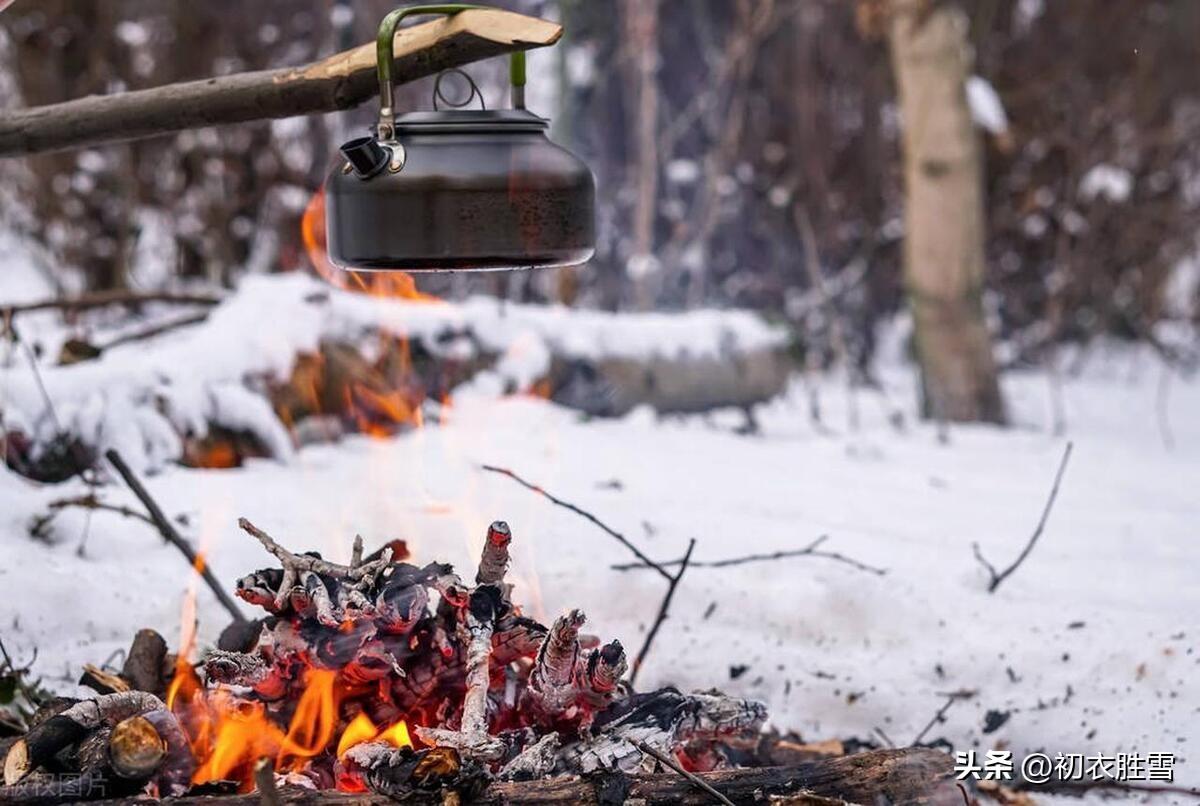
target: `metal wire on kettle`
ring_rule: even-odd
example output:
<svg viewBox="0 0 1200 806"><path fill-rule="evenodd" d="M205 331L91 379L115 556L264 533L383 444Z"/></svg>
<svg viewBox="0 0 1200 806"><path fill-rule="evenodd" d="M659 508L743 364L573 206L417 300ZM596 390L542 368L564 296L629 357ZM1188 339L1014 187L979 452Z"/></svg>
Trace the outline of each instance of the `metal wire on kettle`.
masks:
<svg viewBox="0 0 1200 806"><path fill-rule="evenodd" d="M474 79L466 72L459 68L449 68L438 73L435 79L432 94L432 104L436 112L441 110L439 101L447 107L457 109L465 108L474 98L478 97L482 110L486 111L486 101ZM464 78L472 90L465 100L456 103L447 98L442 91L442 81L447 74L457 74Z"/></svg>

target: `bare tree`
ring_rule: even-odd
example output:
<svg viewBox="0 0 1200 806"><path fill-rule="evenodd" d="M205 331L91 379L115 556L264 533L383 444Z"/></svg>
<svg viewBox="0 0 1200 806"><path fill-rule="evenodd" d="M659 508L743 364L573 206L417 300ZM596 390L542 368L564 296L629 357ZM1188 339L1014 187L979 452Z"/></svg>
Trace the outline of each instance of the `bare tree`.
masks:
<svg viewBox="0 0 1200 806"><path fill-rule="evenodd" d="M921 370L924 414L940 420L1004 422L1005 414L982 303L984 276L984 191L980 138L973 124L965 89L972 59L967 15L956 5L915 0L891 0L888 34L903 120L905 211L904 280L914 319L916 351Z"/></svg>

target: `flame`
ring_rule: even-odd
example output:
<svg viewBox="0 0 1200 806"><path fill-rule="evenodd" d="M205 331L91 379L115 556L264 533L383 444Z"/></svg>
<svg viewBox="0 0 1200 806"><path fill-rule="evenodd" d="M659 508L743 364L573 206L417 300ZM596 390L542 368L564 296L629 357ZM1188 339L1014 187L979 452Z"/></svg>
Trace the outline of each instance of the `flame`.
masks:
<svg viewBox="0 0 1200 806"><path fill-rule="evenodd" d="M380 438L394 435L401 426L410 424L418 428L423 427L423 419L419 404L413 402L403 390L377 391L363 384L356 383L347 388L347 409L355 423L356 430L373 437Z"/></svg>
<svg viewBox="0 0 1200 806"><path fill-rule="evenodd" d="M362 273L340 269L332 263L328 256L326 235L325 192L322 187L311 198L301 220L301 232L303 244L315 271L327 282L344 290L360 292L379 297L394 298L423 302L442 302L438 297L417 291L415 280L410 274L399 271L387 271Z"/></svg>
<svg viewBox="0 0 1200 806"><path fill-rule="evenodd" d="M193 467L215 469L228 469L237 467L241 465L241 458L231 440L218 438L201 441L190 454L187 459L188 463Z"/></svg>
<svg viewBox="0 0 1200 806"><path fill-rule="evenodd" d="M206 703L214 721L204 723L206 737L213 736L212 742L201 749L210 751L193 776L193 784L224 780L240 780L244 792L253 788L253 766L257 759L274 755L287 740L281 729L269 719L262 703L234 702L226 692L214 692Z"/></svg>
<svg viewBox="0 0 1200 806"><path fill-rule="evenodd" d="M336 673L330 670L310 669L305 677L305 689L300 698L276 762L276 768L299 767L308 759L323 751L332 742L338 719L337 701L334 685Z"/></svg>
<svg viewBox="0 0 1200 806"><path fill-rule="evenodd" d="M365 713L360 713L355 718L346 728L339 741L336 754L340 758L354 746L373 741L387 743L396 748L409 747L413 746L406 721L402 719L387 728L380 730Z"/></svg>
<svg viewBox="0 0 1200 806"><path fill-rule="evenodd" d="M378 729L369 717L364 713L359 713L357 717L347 726L339 740L336 754L340 759L351 748L357 745L372 740L378 733Z"/></svg>

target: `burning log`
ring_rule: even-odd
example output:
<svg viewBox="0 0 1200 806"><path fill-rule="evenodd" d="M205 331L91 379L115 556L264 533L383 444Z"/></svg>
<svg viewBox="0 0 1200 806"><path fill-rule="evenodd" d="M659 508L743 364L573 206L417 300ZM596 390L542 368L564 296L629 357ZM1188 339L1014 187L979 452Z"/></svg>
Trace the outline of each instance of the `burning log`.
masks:
<svg viewBox="0 0 1200 806"><path fill-rule="evenodd" d="M798 806L822 806L829 803L870 804L957 806L964 801L953 781L953 759L945 753L927 748L880 750L780 767L743 768L701 773L695 775L738 806L756 806L777 800ZM674 772L579 777L535 778L530 780L498 781L480 788L477 782L461 799L482 806L507 806L516 802L533 806L595 806L623 802L709 806L714 798ZM401 795L410 806L444 806L450 778L437 776L450 770L446 752L435 755L413 753L407 759L413 772L420 766L423 786L406 787L394 796L380 792L347 793L286 786L278 787L279 803L309 806L392 806ZM258 792L227 797L191 796L172 800L176 806L256 806L261 802ZM380 786L382 774L393 775L398 766L388 765L386 773L376 773L372 780ZM601 795L614 789L624 793L618 801ZM404 756L405 752L381 747L378 752Z"/></svg>

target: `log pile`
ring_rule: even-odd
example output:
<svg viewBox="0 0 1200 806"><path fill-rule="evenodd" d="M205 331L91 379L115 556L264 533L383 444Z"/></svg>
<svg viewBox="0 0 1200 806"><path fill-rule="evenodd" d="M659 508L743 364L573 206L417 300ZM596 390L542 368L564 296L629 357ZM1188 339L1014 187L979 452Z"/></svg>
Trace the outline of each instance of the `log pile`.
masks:
<svg viewBox="0 0 1200 806"><path fill-rule="evenodd" d="M119 674L88 667L83 680L103 693L88 701L59 700L43 705L28 731L7 753L0 801L33 804L134 796L142 792L192 803L201 794L238 804L237 791L277 803L339 803L348 791L362 802L622 803L631 798L663 803L711 802L710 785L737 803L760 802L765 796L789 796L788 803L822 803L829 797L860 802L929 800L951 771L948 757L935 751L891 751L770 768L731 769L757 754L766 706L713 691L684 693L671 688L637 693L624 678L628 660L620 641L603 642L583 632L585 614L573 609L546 626L522 614L506 576L513 533L503 521L489 527L475 574L469 583L444 563L410 564L402 542L365 555L362 538L355 538L348 564L333 563L312 552L296 553L244 518L238 524L278 562L238 580L236 595L266 612L250 629L229 630L198 666L168 656L162 639L150 631L140 633Z"/></svg>

